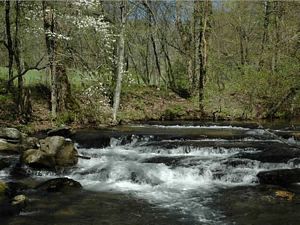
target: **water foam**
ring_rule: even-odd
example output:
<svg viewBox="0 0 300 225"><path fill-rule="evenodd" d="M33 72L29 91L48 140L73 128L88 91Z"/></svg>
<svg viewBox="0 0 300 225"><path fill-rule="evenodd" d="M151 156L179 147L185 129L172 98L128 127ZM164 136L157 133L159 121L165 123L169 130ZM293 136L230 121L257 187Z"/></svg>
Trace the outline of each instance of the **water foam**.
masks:
<svg viewBox="0 0 300 225"><path fill-rule="evenodd" d="M187 129L185 128L192 129L227 129L244 130L250 130L250 128L242 127L238 126L226 125L228 126L222 125L208 125L210 126L202 125L189 126L179 125L131 125L131 127L144 128L155 128L172 129Z"/></svg>
<svg viewBox="0 0 300 225"><path fill-rule="evenodd" d="M91 157L91 160L80 159L77 166L64 175L80 182L85 189L96 191L120 192L129 194L144 199L157 206L179 210L184 214L195 217L200 221L207 224L217 224L218 218L222 216L205 205L209 198L212 193L220 188L242 185L253 185L257 184L257 179L256 174L262 170L266 170L286 168L293 168L297 165L293 162L286 164L263 163L254 160L234 158L238 153L245 152L252 153L258 150L253 148L198 147L184 146L169 148L168 149L155 146L143 145L148 142L147 138L141 139L133 137L131 142L124 145L121 139L112 139L109 147L100 149L94 148L90 149L78 148L80 154ZM42 171L34 176L43 176L52 178L53 175ZM263 141L251 138L243 141L250 142ZM223 141L221 138L214 141ZM219 126L211 126L215 129ZM207 139L204 141L211 141L211 139ZM226 126L226 129L232 128ZM152 159L160 159L157 161Z"/></svg>

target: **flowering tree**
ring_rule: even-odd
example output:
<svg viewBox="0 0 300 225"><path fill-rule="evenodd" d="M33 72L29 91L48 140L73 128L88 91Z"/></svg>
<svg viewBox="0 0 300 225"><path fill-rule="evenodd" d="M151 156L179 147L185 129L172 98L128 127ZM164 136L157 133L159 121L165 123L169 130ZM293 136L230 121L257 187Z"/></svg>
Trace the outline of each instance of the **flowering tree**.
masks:
<svg viewBox="0 0 300 225"><path fill-rule="evenodd" d="M70 91L68 79L65 68L68 64L72 63L85 70L87 75L92 81L95 87L95 75L98 68L112 64L112 44L114 41L114 37L110 29L110 24L104 21L103 15L94 13L99 11L102 5L97 1L87 1L65 2L59 4L67 4L68 13L62 10L52 3L43 1L43 10L44 30L48 56L50 67L49 71L51 79L51 99L52 117L56 118L56 113L64 111L68 104L66 103L72 99ZM92 35L96 38L97 41L90 42L88 37ZM96 60L104 57L105 60ZM80 51L78 51L78 46L81 46Z"/></svg>

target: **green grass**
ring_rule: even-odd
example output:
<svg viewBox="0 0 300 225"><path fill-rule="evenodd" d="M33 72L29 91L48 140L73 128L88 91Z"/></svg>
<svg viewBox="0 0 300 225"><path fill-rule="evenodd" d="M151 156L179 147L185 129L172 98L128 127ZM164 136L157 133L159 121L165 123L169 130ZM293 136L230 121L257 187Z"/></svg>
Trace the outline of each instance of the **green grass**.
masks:
<svg viewBox="0 0 300 225"><path fill-rule="evenodd" d="M38 70L30 70L23 76L24 78L24 82L26 86L40 84L49 84L50 82L49 78L47 77L46 70L36 71ZM82 76L80 71L76 70L68 70L68 77L72 87L76 88L80 88L81 86L82 80ZM7 80L8 78L8 68L0 66L0 79ZM15 79L14 83L16 84L17 81ZM14 75L16 75L16 71L14 71Z"/></svg>
<svg viewBox="0 0 300 225"><path fill-rule="evenodd" d="M30 70L32 71L28 71L24 77L25 85L32 85L40 83L47 83L48 81L46 77L46 75L45 70L40 71L34 70ZM2 67L0 67L0 79L7 80L8 78L8 68ZM14 75L16 75L16 71L14 71ZM16 79L15 82L13 83L16 83Z"/></svg>

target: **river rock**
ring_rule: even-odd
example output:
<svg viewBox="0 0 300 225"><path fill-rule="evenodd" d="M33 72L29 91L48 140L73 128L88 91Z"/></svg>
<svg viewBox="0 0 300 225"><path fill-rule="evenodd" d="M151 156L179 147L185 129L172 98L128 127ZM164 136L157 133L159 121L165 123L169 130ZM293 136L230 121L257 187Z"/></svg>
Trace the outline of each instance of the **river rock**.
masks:
<svg viewBox="0 0 300 225"><path fill-rule="evenodd" d="M5 194L5 192L7 188L6 182L5 184L4 182L0 180L0 196Z"/></svg>
<svg viewBox="0 0 300 225"><path fill-rule="evenodd" d="M21 146L18 144L14 144L7 141L3 139L0 139L0 154L1 152L8 153L19 153L21 150Z"/></svg>
<svg viewBox="0 0 300 225"><path fill-rule="evenodd" d="M145 163L155 163L159 164L162 163L166 165L167 166L176 166L180 165L180 161L187 158L186 156L155 156L157 157L148 158L143 160L142 162Z"/></svg>
<svg viewBox="0 0 300 225"><path fill-rule="evenodd" d="M252 160L246 159L233 158L229 158L225 160L222 163L227 166L234 167L234 168L237 167L254 166L256 163L257 162Z"/></svg>
<svg viewBox="0 0 300 225"><path fill-rule="evenodd" d="M44 168L50 168L54 169L56 167L60 167L71 166L75 165L78 161L77 155L78 155L77 151L74 146L72 142L67 140L63 137L57 136L52 136L54 137L49 137L40 141L40 149L30 149L24 152L21 157L21 162L33 167Z"/></svg>
<svg viewBox="0 0 300 225"><path fill-rule="evenodd" d="M34 149L29 149L24 152L21 157L21 162L26 164L32 167L39 168L53 168L56 166L55 159L55 155L53 154L48 154L40 150Z"/></svg>
<svg viewBox="0 0 300 225"><path fill-rule="evenodd" d="M34 149L39 147L39 142L37 138L31 137L27 137L25 134L22 139L18 140L6 139L0 138L0 152L14 154L20 153L25 150L32 148Z"/></svg>
<svg viewBox="0 0 300 225"><path fill-rule="evenodd" d="M80 183L71 179L67 178L56 178L47 181L37 186L36 189L38 190L50 192L67 192L69 191L81 189L82 187Z"/></svg>
<svg viewBox="0 0 300 225"><path fill-rule="evenodd" d="M283 169L267 171L263 171L258 173L257 176L261 184L265 184L280 185L285 186L293 183L297 183L300 182L300 168L295 168L297 169Z"/></svg>
<svg viewBox="0 0 300 225"><path fill-rule="evenodd" d="M17 205L21 206L25 206L27 199L25 195L16 195L12 200L12 205L15 205L13 206Z"/></svg>
<svg viewBox="0 0 300 225"><path fill-rule="evenodd" d="M22 142L23 148L23 149L27 150L28 149L35 149L39 148L40 144L39 143L39 139L35 137L27 137L25 138L24 138Z"/></svg>
<svg viewBox="0 0 300 225"><path fill-rule="evenodd" d="M300 158L295 158L290 160L287 162L287 163L293 167L299 167L300 163Z"/></svg>
<svg viewBox="0 0 300 225"><path fill-rule="evenodd" d="M3 127L1 128L0 129L0 138L7 139L16 140L21 141L24 134L23 134L18 130L14 128L7 128Z"/></svg>
<svg viewBox="0 0 300 225"><path fill-rule="evenodd" d="M55 162L57 166L70 166L75 165L78 161L78 157L77 159L78 153L76 149L75 150L74 144L70 141L65 139L65 138L58 136L52 136L54 137L49 137L45 139L41 142L41 148L40 146L41 151L42 151L50 155L54 155L55 157Z"/></svg>
<svg viewBox="0 0 300 225"><path fill-rule="evenodd" d="M280 144L277 145L281 147L280 148L275 146L266 146L262 149L258 149L261 150L253 153L243 152L236 155L235 157L239 158L243 158L260 161L260 162L277 163L286 163L290 160L296 158L300 158L300 150L297 148L293 148L289 146L284 146Z"/></svg>

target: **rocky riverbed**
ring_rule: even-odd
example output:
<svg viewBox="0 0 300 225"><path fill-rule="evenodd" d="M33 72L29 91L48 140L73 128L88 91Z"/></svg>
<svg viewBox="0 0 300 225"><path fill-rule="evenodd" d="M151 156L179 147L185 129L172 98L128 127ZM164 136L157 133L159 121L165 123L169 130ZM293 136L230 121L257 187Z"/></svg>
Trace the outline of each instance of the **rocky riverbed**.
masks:
<svg viewBox="0 0 300 225"><path fill-rule="evenodd" d="M0 212L1 224L140 224L257 224L297 224L298 219L300 190L299 185L300 152L295 127L268 129L253 125L219 124L159 125L147 125L125 126L95 130L81 130L73 132L68 129L59 129L44 133L37 138L28 136L12 128L0 128Z"/></svg>

